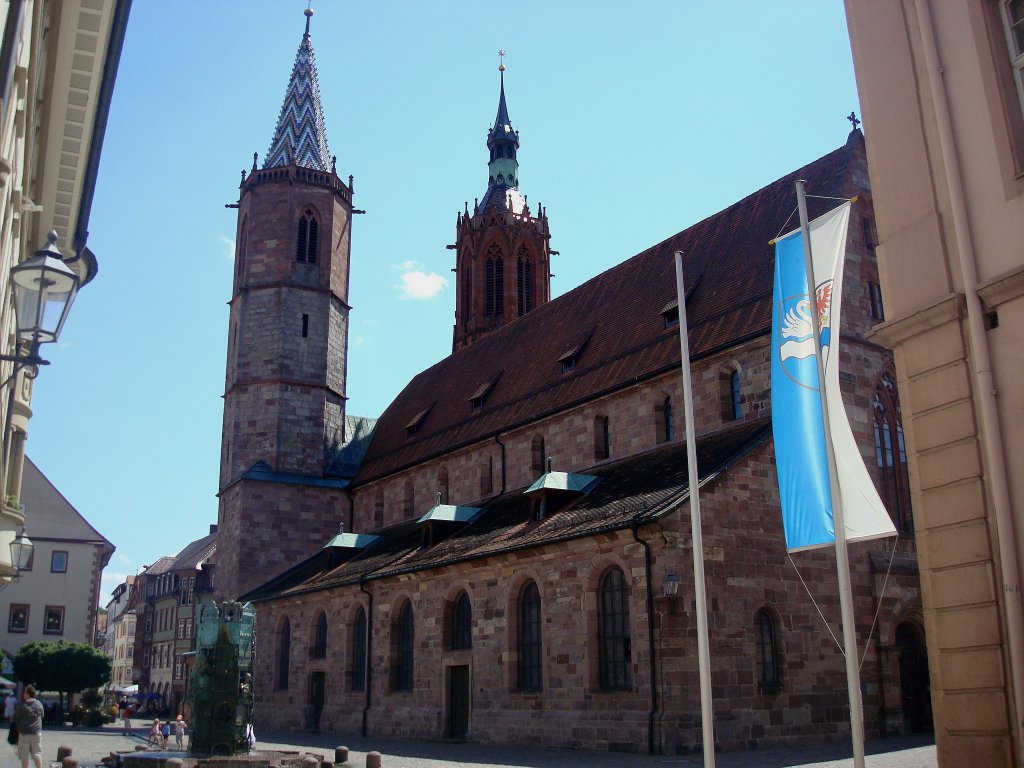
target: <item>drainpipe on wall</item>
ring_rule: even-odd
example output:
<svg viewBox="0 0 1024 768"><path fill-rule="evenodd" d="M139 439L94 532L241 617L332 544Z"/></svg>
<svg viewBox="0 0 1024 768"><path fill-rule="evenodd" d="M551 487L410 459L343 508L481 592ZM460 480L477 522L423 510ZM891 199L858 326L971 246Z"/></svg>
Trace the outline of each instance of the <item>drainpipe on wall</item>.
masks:
<svg viewBox="0 0 1024 768"><path fill-rule="evenodd" d="M1021 602L1019 552L1008 488L1007 473L988 343L984 326L984 312L978 292L977 265L964 195L962 179L932 17L928 0L917 0L916 7L931 95L933 101L943 163L945 167L961 275L966 302L968 334L973 354L970 359L982 425L981 440L998 535L996 536L1003 584L1004 625L1007 634L1014 715L1013 737L1018 757L1024 748L1022 721L1024 717L1024 613Z"/></svg>
<svg viewBox="0 0 1024 768"><path fill-rule="evenodd" d="M654 737L655 729L654 722L658 707L658 700L655 646L655 636L653 618L654 612L652 583L651 578L651 556L649 544L638 536L639 523L634 520L630 527L634 539L644 547L645 553L645 572L648 634L650 660L650 673L651 707L648 718L648 751L651 755L656 754Z"/></svg>
<svg viewBox="0 0 1024 768"><path fill-rule="evenodd" d="M360 591L367 595L368 599L366 635L365 682L365 704L362 714L362 737L368 737L368 713L371 707L372 671L373 666L372 662L373 612L373 594L365 588L365 579L360 579Z"/></svg>
<svg viewBox="0 0 1024 768"><path fill-rule="evenodd" d="M349 503L349 518L347 530L354 532L354 498L350 487L346 487L345 490Z"/></svg>

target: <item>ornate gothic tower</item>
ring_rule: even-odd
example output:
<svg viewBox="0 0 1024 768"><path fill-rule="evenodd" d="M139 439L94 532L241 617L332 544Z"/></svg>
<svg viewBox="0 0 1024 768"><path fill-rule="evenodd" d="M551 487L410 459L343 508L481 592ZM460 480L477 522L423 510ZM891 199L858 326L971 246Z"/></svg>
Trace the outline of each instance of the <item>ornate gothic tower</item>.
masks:
<svg viewBox="0 0 1024 768"><path fill-rule="evenodd" d="M221 463L216 591L223 597L236 597L304 558L335 534L347 504L342 489L347 482L327 474L328 465L344 438L352 184L340 180L329 152L309 27L312 11L306 10L306 24L271 145L262 167L243 174L239 197L234 280L231 298Z"/></svg>
<svg viewBox="0 0 1024 768"><path fill-rule="evenodd" d="M520 195L517 154L520 140L509 119L504 92L503 73L505 68L502 64L499 68L501 82L497 116L486 142L490 154L488 187L482 200L474 203L473 213L467 209L457 217L456 261L456 304L453 351L465 346L481 336L511 321L550 299L550 237L546 212L538 204L536 217L532 215L525 196Z"/></svg>

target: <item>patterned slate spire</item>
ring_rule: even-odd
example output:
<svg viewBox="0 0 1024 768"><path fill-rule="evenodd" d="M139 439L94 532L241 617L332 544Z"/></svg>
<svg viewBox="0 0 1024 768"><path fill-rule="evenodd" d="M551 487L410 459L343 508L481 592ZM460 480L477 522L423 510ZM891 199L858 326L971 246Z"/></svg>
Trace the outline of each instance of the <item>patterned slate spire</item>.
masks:
<svg viewBox="0 0 1024 768"><path fill-rule="evenodd" d="M331 171L331 157L328 144L319 88L315 57L310 41L310 21L313 11L308 8L304 11L306 18L305 32L298 50L272 142L265 159L263 168L279 167L293 164L326 172Z"/></svg>

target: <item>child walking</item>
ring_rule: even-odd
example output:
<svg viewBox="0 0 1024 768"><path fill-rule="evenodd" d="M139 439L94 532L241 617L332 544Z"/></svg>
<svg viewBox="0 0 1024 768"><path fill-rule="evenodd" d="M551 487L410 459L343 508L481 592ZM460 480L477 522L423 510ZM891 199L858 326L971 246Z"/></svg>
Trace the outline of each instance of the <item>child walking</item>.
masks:
<svg viewBox="0 0 1024 768"><path fill-rule="evenodd" d="M183 738L188 724L183 719L182 715L178 714L176 720L173 725L176 742L176 748L179 750L184 750L184 745Z"/></svg>

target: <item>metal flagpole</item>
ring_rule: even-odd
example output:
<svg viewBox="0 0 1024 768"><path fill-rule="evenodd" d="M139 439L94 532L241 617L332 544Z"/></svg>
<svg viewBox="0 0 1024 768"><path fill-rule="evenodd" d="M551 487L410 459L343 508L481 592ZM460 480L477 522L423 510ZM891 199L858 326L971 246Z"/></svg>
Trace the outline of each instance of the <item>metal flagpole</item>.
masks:
<svg viewBox="0 0 1024 768"><path fill-rule="evenodd" d="M685 299L685 290L682 266L682 252L676 251L675 256L676 284L678 305L686 439L693 556L694 584L698 631L697 635L702 722L704 768L715 767L713 717L706 596L703 555L702 532L699 497L699 483L693 410L693 403Z"/></svg>
<svg viewBox="0 0 1024 768"><path fill-rule="evenodd" d="M817 305L816 280L814 274L809 225L806 205L805 180L796 180L796 186L798 207L803 241L808 294L812 319L813 337L817 370L833 516L834 539L850 712L851 730L855 768L865 768L864 742L864 730L855 623L845 525L831 434L826 395L826 384ZM842 286L833 286L833 290L842 290Z"/></svg>

